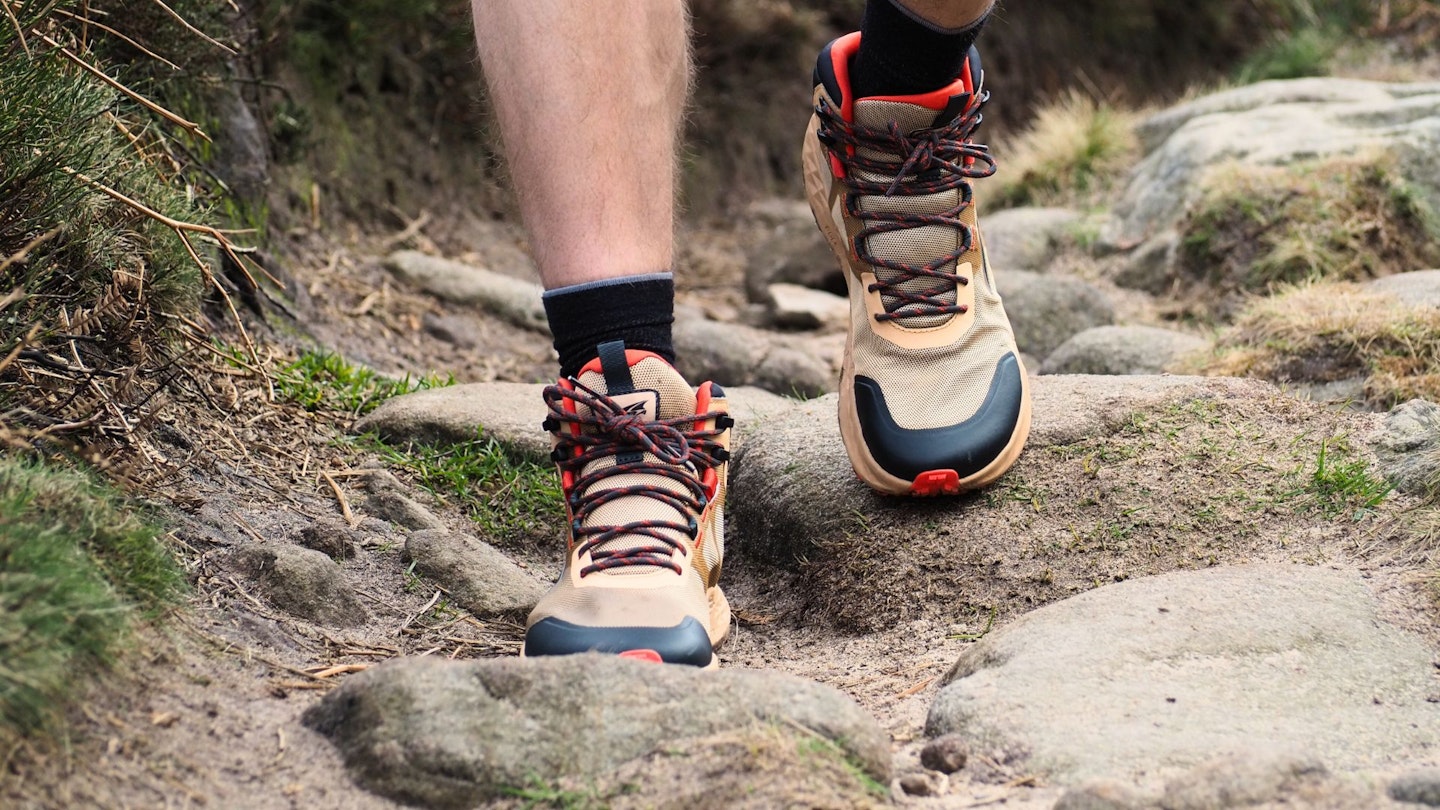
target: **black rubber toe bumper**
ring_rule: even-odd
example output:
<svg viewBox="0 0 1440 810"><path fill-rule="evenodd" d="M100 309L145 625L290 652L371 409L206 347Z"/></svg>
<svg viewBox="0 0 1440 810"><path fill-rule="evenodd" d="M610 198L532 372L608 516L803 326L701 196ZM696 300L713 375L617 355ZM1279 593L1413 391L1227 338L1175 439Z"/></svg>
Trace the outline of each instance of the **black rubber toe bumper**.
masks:
<svg viewBox="0 0 1440 810"><path fill-rule="evenodd" d="M865 376L856 376L854 384L856 411L866 445L876 463L888 473L904 480L913 480L922 473L938 470L955 470L961 479L978 473L1002 454L1012 438L1021 417L1024 395L1022 372L1014 354L1008 352L999 362L989 390L980 408L970 419L955 425L924 429L905 429L896 424L886 403L885 395L877 382Z"/></svg>
<svg viewBox="0 0 1440 810"><path fill-rule="evenodd" d="M705 667L711 663L713 654L711 641L704 627L694 617L688 617L675 627L587 627L551 617L541 620L530 627L525 636L524 651L525 657L575 654L587 652L618 653L640 650L651 650L658 654L664 662Z"/></svg>

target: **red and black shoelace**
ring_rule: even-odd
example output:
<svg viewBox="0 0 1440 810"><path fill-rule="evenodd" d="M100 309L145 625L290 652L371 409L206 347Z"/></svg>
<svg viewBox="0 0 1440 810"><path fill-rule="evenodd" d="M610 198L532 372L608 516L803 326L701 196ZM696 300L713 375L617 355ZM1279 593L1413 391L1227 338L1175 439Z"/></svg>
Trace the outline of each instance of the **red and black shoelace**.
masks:
<svg viewBox="0 0 1440 810"><path fill-rule="evenodd" d="M592 562L580 570L580 576L612 568L640 565L666 567L679 573L683 571L674 554L689 552L670 532L677 532L695 542L699 531L698 518L710 500L702 479L704 471L716 467L730 458L717 438L734 423L728 415L718 412L652 420L625 411L618 403L571 378L572 390L559 385L546 386L543 395L550 412L544 427L559 436L553 458L561 469L576 476L567 496L579 555L590 554ZM652 498L688 517L687 522L644 519L617 525L584 525L596 509L615 500L635 496ZM597 489L606 479L633 474L664 477L682 485L679 492L654 484L637 484ZM608 549L598 547L626 535L646 537L654 541ZM587 415L567 410L564 403L567 398L590 409ZM586 467L603 458L615 457L617 463L585 472ZM715 429L701 430L695 424L715 420ZM580 431L574 434L569 425L580 425Z"/></svg>
<svg viewBox="0 0 1440 810"><path fill-rule="evenodd" d="M868 290L882 293L886 312L876 315L876 321L965 312L965 306L946 302L940 296L969 280L943 268L953 263L971 249L974 235L959 217L973 202L973 190L968 181L993 175L997 166L987 147L969 141L983 119L980 110L988 99L988 92L971 97L966 109L946 124L930 129L906 132L893 120L887 128L874 128L846 121L838 110L822 99L815 109L820 120L819 139L846 169L846 208L848 215L865 223L855 239L855 255L866 264L895 271L893 275L872 284ZM929 225L947 226L961 232L960 247L921 264L910 264L873 255L868 242L875 235ZM859 198L866 196L902 197L927 195L957 189L961 192L955 206L937 213L862 211ZM902 289L900 285L919 278L933 278L940 282L924 291ZM889 182L865 180L860 173L893 177Z"/></svg>

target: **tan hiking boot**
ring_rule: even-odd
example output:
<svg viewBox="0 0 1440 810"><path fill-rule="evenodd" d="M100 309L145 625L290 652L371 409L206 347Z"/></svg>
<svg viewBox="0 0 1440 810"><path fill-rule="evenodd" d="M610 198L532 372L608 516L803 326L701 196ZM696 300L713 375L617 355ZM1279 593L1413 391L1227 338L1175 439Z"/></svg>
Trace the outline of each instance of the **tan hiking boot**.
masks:
<svg viewBox="0 0 1440 810"><path fill-rule="evenodd" d="M721 387L708 381L694 390L662 357L613 342L599 346L599 356L574 377L544 389L550 415L544 427L552 433L570 521L569 553L560 579L530 613L523 651L524 656L557 655L596 651L655 661L708 667L717 664L713 651L729 632L730 609L718 585L722 558L730 419Z"/></svg>
<svg viewBox="0 0 1440 810"><path fill-rule="evenodd" d="M980 239L972 181L995 173L995 163L985 146L971 142L985 100L978 54L972 49L964 73L946 88L917 96L850 98L849 67L861 39L855 33L833 41L820 55L815 73L814 110L803 144L803 164L810 207L845 273L851 305L851 322L842 372L839 413L844 442L856 472L867 484L886 494L947 495L989 484L1009 469L1021 452L1031 424L1028 382Z"/></svg>

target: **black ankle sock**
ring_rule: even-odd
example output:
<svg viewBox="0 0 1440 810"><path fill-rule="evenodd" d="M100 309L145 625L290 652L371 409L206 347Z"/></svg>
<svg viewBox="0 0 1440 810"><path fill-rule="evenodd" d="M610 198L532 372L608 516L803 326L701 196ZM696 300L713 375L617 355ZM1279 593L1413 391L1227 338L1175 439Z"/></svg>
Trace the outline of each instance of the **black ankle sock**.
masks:
<svg viewBox="0 0 1440 810"><path fill-rule="evenodd" d="M935 27L899 6L896 0L868 0L861 25L861 42L851 70L851 84L855 99L878 95L910 95L929 92L942 88L959 76L968 53L989 14L967 27L952 31Z"/></svg>
<svg viewBox="0 0 1440 810"><path fill-rule="evenodd" d="M674 318L674 284L669 272L605 280L550 290L543 295L543 302L553 337L554 346L559 355L561 377L575 376L584 365L597 356L597 346L608 341L623 340L627 348L651 351L673 363L672 325Z"/></svg>

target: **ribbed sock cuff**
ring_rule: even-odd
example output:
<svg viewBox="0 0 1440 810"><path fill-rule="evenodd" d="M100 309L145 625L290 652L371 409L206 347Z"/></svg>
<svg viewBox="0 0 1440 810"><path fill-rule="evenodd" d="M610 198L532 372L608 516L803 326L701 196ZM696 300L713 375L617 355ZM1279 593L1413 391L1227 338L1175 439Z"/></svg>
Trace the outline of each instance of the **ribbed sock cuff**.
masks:
<svg viewBox="0 0 1440 810"><path fill-rule="evenodd" d="M974 44L989 15L960 30L941 29L917 17L893 0L868 0L861 27L862 36L851 72L851 83L855 98L882 95L911 95L934 91L947 85L960 75L969 50Z"/></svg>
<svg viewBox="0 0 1440 810"><path fill-rule="evenodd" d="M655 273L601 280L546 291L542 298L560 362L560 377L576 376L584 365L597 356L596 346L607 341L623 340L628 348L652 351L672 363L675 358L672 337L674 314L674 282L671 273Z"/></svg>

